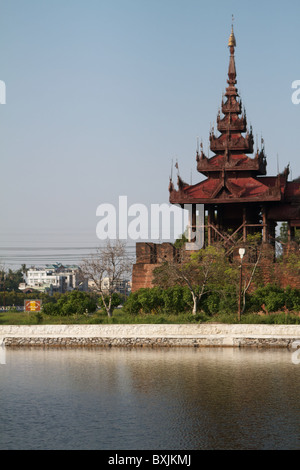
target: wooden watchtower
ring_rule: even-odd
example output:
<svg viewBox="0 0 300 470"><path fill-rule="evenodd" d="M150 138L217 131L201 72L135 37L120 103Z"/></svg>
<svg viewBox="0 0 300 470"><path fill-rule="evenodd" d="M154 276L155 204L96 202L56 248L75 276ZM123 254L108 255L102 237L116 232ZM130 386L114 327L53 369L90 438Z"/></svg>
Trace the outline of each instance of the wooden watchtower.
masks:
<svg viewBox="0 0 300 470"><path fill-rule="evenodd" d="M264 243L275 245L275 229L277 222L283 221L288 223L290 240L292 240L295 227L300 227L300 179L288 183L289 170L288 166L282 173L275 176L266 176L266 167L267 163L263 139L261 143L261 148L254 153L254 141L251 127L247 128L246 113L242 106L242 101L239 96L237 86L235 56L236 39L232 28L228 44L230 52L227 87L222 99L221 108L217 116L217 126L218 136L212 127L210 134L210 150L214 155L209 159L203 152L202 143L196 154L197 170L207 178L196 185L187 185L178 174L178 189L176 190L171 179L169 185L169 203L182 205L191 204L193 209L192 226L193 230L197 230L195 213L197 204L204 204L206 244L210 244L217 240L222 240L229 248L238 242L245 242L249 234L260 233Z"/></svg>
<svg viewBox="0 0 300 470"><path fill-rule="evenodd" d="M169 184L169 202L173 204L192 207L191 227L192 235L190 241L194 240L196 231L200 230L205 233L205 246L220 240L230 253L238 252L237 247L245 244L249 235L259 234L264 248L265 258L272 262L275 257L275 230L278 222L287 222L288 230L289 246L299 250L293 243L295 228L300 227L300 177L293 181L288 181L289 171L288 165L283 172L274 176L266 176L267 163L263 138L259 149L254 150L254 142L252 128L248 129L246 115L237 87L235 56L236 39L232 28L228 44L230 52L227 87L221 101L221 108L217 116L217 136L213 127L210 132L210 150L214 155L210 158L204 154L202 144L196 153L197 170L205 176L204 180L194 185L187 185L178 174L177 179L178 188L176 190L171 177ZM133 267L132 282L132 291L145 287L152 287L153 270L166 258L176 260L173 244L136 243L136 262ZM197 226L196 209L199 204L203 205L205 216L201 226Z"/></svg>

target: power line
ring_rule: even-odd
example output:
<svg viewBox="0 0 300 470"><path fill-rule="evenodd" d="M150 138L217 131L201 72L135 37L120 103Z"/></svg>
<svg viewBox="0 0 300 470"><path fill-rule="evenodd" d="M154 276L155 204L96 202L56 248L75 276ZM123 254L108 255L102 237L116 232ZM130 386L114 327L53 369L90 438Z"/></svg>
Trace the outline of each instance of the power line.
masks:
<svg viewBox="0 0 300 470"><path fill-rule="evenodd" d="M13 266L16 268L23 264L32 265L43 265L58 262L69 264L79 264L85 259L94 255L99 247L93 246L66 246L52 247L48 245L46 246L19 246L7 247L9 246L0 247L0 263L9 266ZM130 255L135 254L135 245L125 245L126 252Z"/></svg>

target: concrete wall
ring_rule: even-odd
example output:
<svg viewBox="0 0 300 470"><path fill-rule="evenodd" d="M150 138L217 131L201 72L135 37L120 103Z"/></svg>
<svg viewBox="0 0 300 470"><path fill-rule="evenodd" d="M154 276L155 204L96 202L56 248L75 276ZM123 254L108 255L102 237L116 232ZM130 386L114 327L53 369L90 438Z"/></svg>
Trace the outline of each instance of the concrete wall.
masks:
<svg viewBox="0 0 300 470"><path fill-rule="evenodd" d="M181 346L205 347L209 346L254 347L281 347L290 348L295 346L295 342L300 340L300 325L235 325L217 324L143 325L48 325L26 326L0 326L0 343L8 347L33 346L122 346L128 347L143 346L166 346L170 347Z"/></svg>

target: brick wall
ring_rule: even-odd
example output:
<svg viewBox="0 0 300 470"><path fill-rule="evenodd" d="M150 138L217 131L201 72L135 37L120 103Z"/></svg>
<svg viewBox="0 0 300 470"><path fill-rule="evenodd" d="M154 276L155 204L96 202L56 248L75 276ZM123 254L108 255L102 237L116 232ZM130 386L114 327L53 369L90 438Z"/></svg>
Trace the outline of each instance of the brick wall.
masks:
<svg viewBox="0 0 300 470"><path fill-rule="evenodd" d="M269 245L265 245L262 258L257 271L257 283L253 282L251 289L255 289L256 285L274 283L284 288L288 286L300 289L300 278L299 271L292 264L289 257L294 254L299 252L299 245L292 243L285 246L283 262L274 262L274 249ZM177 251L171 243L163 243L159 244L149 243L136 243L136 263L133 267L132 276L132 292L142 288L149 288L153 287L152 281L153 277L153 270L157 267L164 261L175 261L177 256ZM250 274L254 264L249 264L247 258L245 258L243 268L245 276ZM234 254L234 258L237 262L239 257L237 248Z"/></svg>
<svg viewBox="0 0 300 470"><path fill-rule="evenodd" d="M141 288L149 288L153 287L152 283L153 275L153 271L157 266L158 268L159 264L148 264L138 263L133 266L132 277L132 292L136 291Z"/></svg>
<svg viewBox="0 0 300 470"><path fill-rule="evenodd" d="M132 292L133 292L141 288L148 288L152 287L153 271L157 266L158 268L163 261L176 261L177 251L171 243L163 243L159 244L151 243L145 243L141 242L136 244L136 262L133 267L132 276Z"/></svg>

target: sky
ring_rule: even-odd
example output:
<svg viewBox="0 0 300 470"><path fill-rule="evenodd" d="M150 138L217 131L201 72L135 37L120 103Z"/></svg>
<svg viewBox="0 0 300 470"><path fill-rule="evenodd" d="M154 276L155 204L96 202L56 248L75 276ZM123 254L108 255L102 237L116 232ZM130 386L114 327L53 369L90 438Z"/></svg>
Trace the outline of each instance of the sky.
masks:
<svg viewBox="0 0 300 470"><path fill-rule="evenodd" d="M238 89L256 140L264 139L268 165L267 174L273 176L290 164L290 179L300 176L300 141L298 134L300 119L300 106L292 103L292 82L300 79L299 56L300 32L300 4L298 0L278 1L156 0L0 0L0 79L6 85L6 103L0 104L1 166L0 207L0 261L9 267L24 262L31 264L81 258L82 249L99 245L96 229L99 218L96 213L99 204L113 204L118 211L119 196L127 197L128 205L143 204L150 210L152 204L168 203L168 186L171 173L176 181L174 162L178 161L180 174L186 182L194 184L205 178L196 171L195 157L198 138L203 141L204 151L208 149L210 126L215 123L226 85L229 58L228 41L234 14L234 29L237 45L235 53Z"/></svg>

